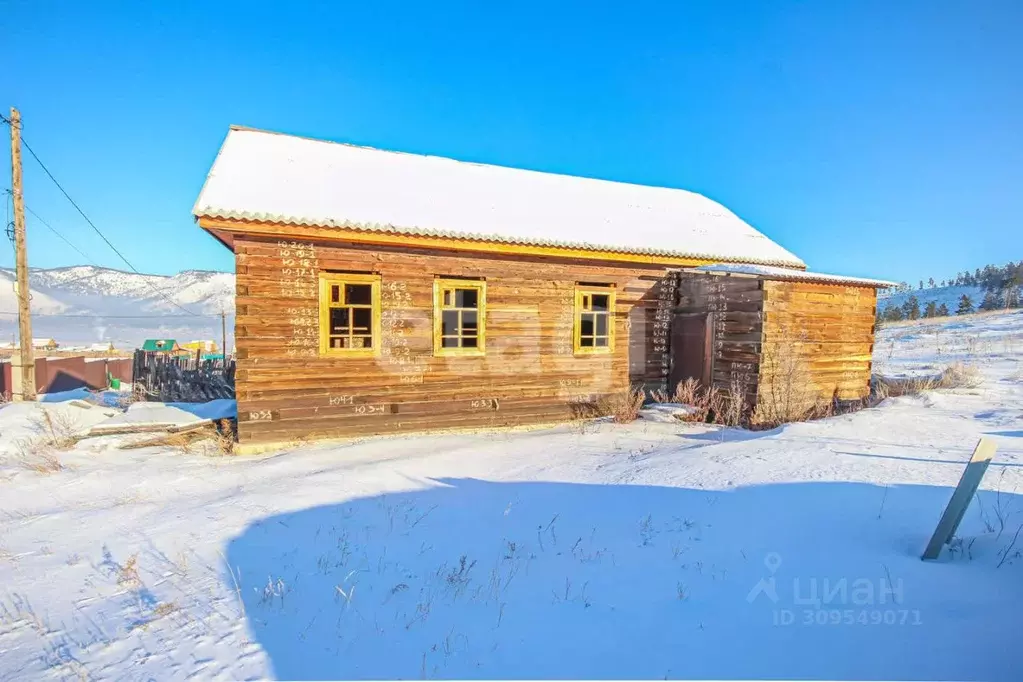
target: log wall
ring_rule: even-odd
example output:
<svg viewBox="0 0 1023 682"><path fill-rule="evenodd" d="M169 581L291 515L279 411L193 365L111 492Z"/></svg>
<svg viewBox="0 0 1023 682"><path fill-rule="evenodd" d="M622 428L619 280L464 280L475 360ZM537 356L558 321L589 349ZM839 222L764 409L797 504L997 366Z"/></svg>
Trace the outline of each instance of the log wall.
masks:
<svg viewBox="0 0 1023 682"><path fill-rule="evenodd" d="M760 387L761 395L789 379L793 372L803 372L817 399L855 400L868 396L872 366L871 362L875 332L876 292L874 288L777 281L765 281L764 286L764 342Z"/></svg>
<svg viewBox="0 0 1023 682"><path fill-rule="evenodd" d="M282 241L267 237L240 234L235 237L237 296L236 338L239 439L243 445L311 438L348 437L442 428L501 426L566 420L585 412L599 397L625 388L633 381L660 388L665 385L668 366L668 332L677 279L665 267L408 249L327 241ZM381 279L382 353L376 358L319 357L317 279L322 271L378 274ZM486 279L486 354L481 357L435 357L433 350L433 283L436 276ZM575 355L573 351L574 286L580 282L614 284L616 291L614 352L606 355Z"/></svg>
<svg viewBox="0 0 1023 682"><path fill-rule="evenodd" d="M747 404L752 406L756 399L761 348L763 339L763 283L757 278L727 277L681 273L680 277L677 313L707 314L712 328L712 384L717 390L729 394L738 387L744 388L747 395Z"/></svg>

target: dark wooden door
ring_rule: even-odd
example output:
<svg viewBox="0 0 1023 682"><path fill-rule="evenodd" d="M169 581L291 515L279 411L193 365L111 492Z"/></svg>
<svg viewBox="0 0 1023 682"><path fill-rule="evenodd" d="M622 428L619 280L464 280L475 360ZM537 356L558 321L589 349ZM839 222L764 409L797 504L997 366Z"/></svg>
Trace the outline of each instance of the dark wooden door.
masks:
<svg viewBox="0 0 1023 682"><path fill-rule="evenodd" d="M710 385L712 368L713 328L711 313L693 313L691 314L678 314L673 318L670 348L671 357L670 384L669 388L673 391L679 383L689 378L696 378L705 387Z"/></svg>

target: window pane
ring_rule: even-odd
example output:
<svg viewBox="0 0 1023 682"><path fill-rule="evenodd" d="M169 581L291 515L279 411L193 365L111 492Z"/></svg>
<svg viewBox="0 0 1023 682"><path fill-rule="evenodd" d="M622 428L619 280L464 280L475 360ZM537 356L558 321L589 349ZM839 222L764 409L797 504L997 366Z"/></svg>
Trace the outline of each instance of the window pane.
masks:
<svg viewBox="0 0 1023 682"><path fill-rule="evenodd" d="M462 334L476 334L478 329L477 320L478 312L474 311L464 311L461 313L462 327Z"/></svg>
<svg viewBox="0 0 1023 682"><path fill-rule="evenodd" d="M456 306L463 308L478 308L478 290L474 288L472 289L456 289Z"/></svg>
<svg viewBox="0 0 1023 682"><path fill-rule="evenodd" d="M331 336L329 342L329 348L342 348L344 343L347 339L347 337L341 337Z"/></svg>
<svg viewBox="0 0 1023 682"><path fill-rule="evenodd" d="M608 337L604 336L602 337L596 337L595 342L596 347L608 347Z"/></svg>
<svg viewBox="0 0 1023 682"><path fill-rule="evenodd" d="M605 294L593 294L591 298L592 304L592 310L597 311L608 311L609 307L609 295Z"/></svg>
<svg viewBox="0 0 1023 682"><path fill-rule="evenodd" d="M580 337L580 347L591 347L594 345L593 341L593 337Z"/></svg>
<svg viewBox="0 0 1023 682"><path fill-rule="evenodd" d="M453 310L442 311L442 336L450 336L458 334L458 312Z"/></svg>
<svg viewBox="0 0 1023 682"><path fill-rule="evenodd" d="M352 338L352 348L373 348L372 336L356 336Z"/></svg>
<svg viewBox="0 0 1023 682"><path fill-rule="evenodd" d="M594 333L594 319L595 315L591 313L582 313L580 321L580 332L582 336L592 336Z"/></svg>
<svg viewBox="0 0 1023 682"><path fill-rule="evenodd" d="M372 286L369 284L345 284L345 303L351 305L370 305L372 301Z"/></svg>
<svg viewBox="0 0 1023 682"><path fill-rule="evenodd" d="M462 338L462 347L474 348L478 347L478 341L477 337L473 336L467 336Z"/></svg>
<svg viewBox="0 0 1023 682"><path fill-rule="evenodd" d="M353 326L353 333L369 334L371 330L372 316L372 310L369 308L352 308Z"/></svg>
<svg viewBox="0 0 1023 682"><path fill-rule="evenodd" d="M455 348L459 347L459 339L456 337L443 337L441 345L445 348Z"/></svg>
<svg viewBox="0 0 1023 682"><path fill-rule="evenodd" d="M349 328L349 308L330 308L330 324L329 333L334 334L340 332L348 332Z"/></svg>
<svg viewBox="0 0 1023 682"><path fill-rule="evenodd" d="M333 303L340 303L340 287L337 285L330 285L330 301Z"/></svg>
<svg viewBox="0 0 1023 682"><path fill-rule="evenodd" d="M608 316L603 314L599 314L595 316L596 318L596 335L608 335L607 327L608 329Z"/></svg>

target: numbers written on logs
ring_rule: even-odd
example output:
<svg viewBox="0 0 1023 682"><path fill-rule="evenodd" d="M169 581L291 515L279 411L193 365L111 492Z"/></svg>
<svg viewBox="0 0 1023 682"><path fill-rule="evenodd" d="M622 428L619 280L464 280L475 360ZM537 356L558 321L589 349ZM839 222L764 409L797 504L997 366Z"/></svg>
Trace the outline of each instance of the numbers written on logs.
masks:
<svg viewBox="0 0 1023 682"><path fill-rule="evenodd" d="M499 401L495 398L482 398L480 399L475 399L470 401L470 409L475 410L499 410Z"/></svg>
<svg viewBox="0 0 1023 682"><path fill-rule="evenodd" d="M271 421L273 418L273 414L271 410L260 410L256 411L248 411L248 421L252 422L261 421Z"/></svg>

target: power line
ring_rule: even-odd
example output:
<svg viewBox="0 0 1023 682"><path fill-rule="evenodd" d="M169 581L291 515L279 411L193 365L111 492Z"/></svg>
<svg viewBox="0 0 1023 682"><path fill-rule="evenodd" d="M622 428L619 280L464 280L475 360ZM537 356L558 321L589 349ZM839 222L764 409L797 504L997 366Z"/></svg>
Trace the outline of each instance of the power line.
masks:
<svg viewBox="0 0 1023 682"><path fill-rule="evenodd" d="M113 244L84 212L57 180L27 142L22 138L21 143L28 151L59 190L89 225L101 238L128 266L136 274L143 275ZM176 307L193 316L200 316L182 306L146 280L147 285L151 287L155 292ZM9 126L12 122L0 113L0 119Z"/></svg>
<svg viewBox="0 0 1023 682"><path fill-rule="evenodd" d="M113 315L91 314L51 313L33 313L33 317L85 318L94 319L176 319L205 318L220 318L221 314L203 314L191 313L188 315ZM0 311L0 315L17 316L17 312Z"/></svg>
<svg viewBox="0 0 1023 682"><path fill-rule="evenodd" d="M61 233L52 226L26 204L25 210L33 216L42 224L46 227L75 251L80 255L89 263L97 267L101 267ZM4 188L4 192L9 195L13 196L13 193L10 189Z"/></svg>

